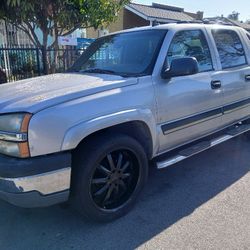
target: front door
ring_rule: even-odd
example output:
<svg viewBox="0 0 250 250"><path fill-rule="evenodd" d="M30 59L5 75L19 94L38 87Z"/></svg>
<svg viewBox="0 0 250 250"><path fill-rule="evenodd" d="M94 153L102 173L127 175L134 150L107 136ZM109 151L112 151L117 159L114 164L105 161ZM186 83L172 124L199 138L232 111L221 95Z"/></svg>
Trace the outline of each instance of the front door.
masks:
<svg viewBox="0 0 250 250"><path fill-rule="evenodd" d="M188 76L174 77L169 80L160 79L155 83L158 112L158 120L159 136L160 146L159 144L160 153L173 148L179 145L184 144L213 131L221 125L222 109L222 92L219 86L212 87L211 84L215 78L216 73L214 70L210 49L206 37L206 32L201 28L196 30L182 30L177 32L173 37L166 55L167 64L170 65L173 58L190 57L195 57L199 65L199 74Z"/></svg>

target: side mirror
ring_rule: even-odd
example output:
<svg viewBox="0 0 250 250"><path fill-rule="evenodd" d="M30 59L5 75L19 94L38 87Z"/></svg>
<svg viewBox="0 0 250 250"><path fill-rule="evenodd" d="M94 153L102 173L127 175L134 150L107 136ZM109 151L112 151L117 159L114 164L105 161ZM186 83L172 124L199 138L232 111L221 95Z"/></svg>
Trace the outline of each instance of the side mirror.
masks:
<svg viewBox="0 0 250 250"><path fill-rule="evenodd" d="M162 73L161 75L163 79L169 79L173 77L182 76L191 75L195 74L199 72L198 63L195 57L185 57L183 58L179 58L173 59L171 63L170 68L165 66L163 68Z"/></svg>

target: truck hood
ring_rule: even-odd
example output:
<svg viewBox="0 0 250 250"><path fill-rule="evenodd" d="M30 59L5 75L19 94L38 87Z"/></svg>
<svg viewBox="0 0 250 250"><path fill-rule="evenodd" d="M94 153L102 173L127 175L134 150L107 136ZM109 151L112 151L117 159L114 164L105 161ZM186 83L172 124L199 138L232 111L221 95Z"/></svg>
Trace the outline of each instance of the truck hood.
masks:
<svg viewBox="0 0 250 250"><path fill-rule="evenodd" d="M135 84L137 83L137 78L125 78L115 75L93 74L67 73L56 74L23 80L11 83L0 85L0 113L17 112L23 111L33 113L35 113L43 109L62 103L78 98L84 97L90 95L109 90Z"/></svg>

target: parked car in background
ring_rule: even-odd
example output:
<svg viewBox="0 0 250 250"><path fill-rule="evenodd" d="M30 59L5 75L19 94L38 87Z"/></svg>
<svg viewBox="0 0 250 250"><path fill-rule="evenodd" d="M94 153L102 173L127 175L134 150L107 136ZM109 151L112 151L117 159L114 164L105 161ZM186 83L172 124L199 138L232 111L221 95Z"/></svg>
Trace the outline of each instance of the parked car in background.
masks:
<svg viewBox="0 0 250 250"><path fill-rule="evenodd" d="M247 32L240 28L228 26L204 24L170 24L158 26L138 28L116 33L100 38L93 42L67 73L38 77L0 86L0 197L13 204L25 207L37 207L51 205L69 200L79 212L94 220L101 221L110 221L127 213L134 204L146 182L148 174L148 162L153 159L159 169L167 167L236 136L249 131L250 97L250 42Z"/></svg>

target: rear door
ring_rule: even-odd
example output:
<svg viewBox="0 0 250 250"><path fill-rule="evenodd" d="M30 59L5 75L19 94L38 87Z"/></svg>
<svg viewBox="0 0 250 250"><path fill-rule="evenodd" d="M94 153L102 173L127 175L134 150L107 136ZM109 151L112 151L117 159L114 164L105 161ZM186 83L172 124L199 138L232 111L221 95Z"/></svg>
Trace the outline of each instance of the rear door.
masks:
<svg viewBox="0 0 250 250"><path fill-rule="evenodd" d="M223 93L223 106L224 114L222 120L223 125L228 125L238 121L250 115L250 73L249 58L247 54L248 50L246 46L246 42L244 41L240 30L236 29L230 29L226 28L224 29L212 29L211 34L214 40L217 50L217 54L219 69L218 73L215 80L221 82Z"/></svg>

